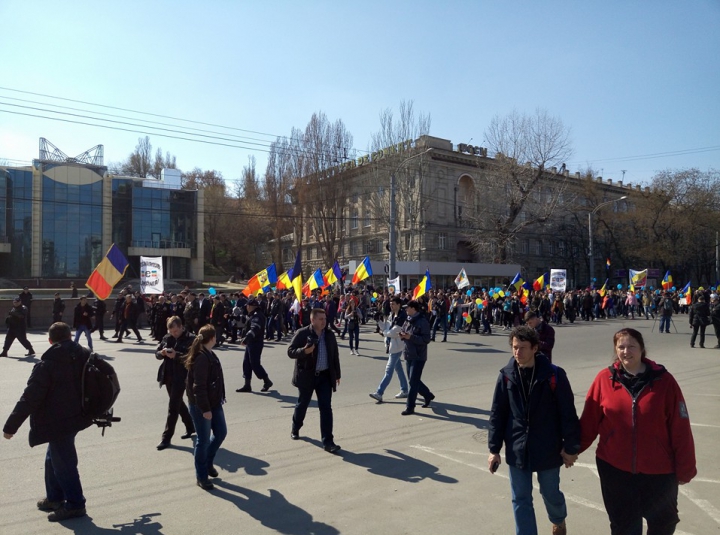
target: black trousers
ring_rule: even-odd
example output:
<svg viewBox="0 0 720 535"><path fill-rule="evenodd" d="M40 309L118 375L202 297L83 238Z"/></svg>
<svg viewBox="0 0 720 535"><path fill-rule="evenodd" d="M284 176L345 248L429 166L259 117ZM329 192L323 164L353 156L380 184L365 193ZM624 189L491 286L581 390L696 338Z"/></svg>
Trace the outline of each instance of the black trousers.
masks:
<svg viewBox="0 0 720 535"><path fill-rule="evenodd" d="M139 342L142 338L137 328L137 325L135 321L127 320L129 319L124 319L120 326L118 338L119 342L123 339L123 335L130 330L134 332Z"/></svg>
<svg viewBox="0 0 720 535"><path fill-rule="evenodd" d="M185 426L187 434L194 432L194 425L187 406L182 398L185 391L184 385L180 384L168 383L166 387L169 397L168 412L165 429L162 435L162 442L169 442L174 434L177 422L179 416Z"/></svg>
<svg viewBox="0 0 720 535"><path fill-rule="evenodd" d="M316 394L318 406L320 413L320 418L321 438L323 446L330 446L334 444L333 427L332 397L333 387L329 371L324 371L318 373L315 377L313 388L298 388L299 393L298 400L296 404L292 419L292 432L298 432L303 425L308 407L314 393Z"/></svg>
<svg viewBox="0 0 720 535"><path fill-rule="evenodd" d="M10 327L6 335L4 343L2 352L7 354L7 352L16 338L20 342L23 347L29 351L33 350L31 343L27 340L26 333L25 329L19 329Z"/></svg>
<svg viewBox="0 0 720 535"><path fill-rule="evenodd" d="M268 375L261 363L261 357L263 349L263 344L259 344L246 346L243 361L243 378L248 381L251 380L253 372L254 372L257 378L263 380L267 379Z"/></svg>
<svg viewBox="0 0 720 535"><path fill-rule="evenodd" d="M698 329L700 332L700 338L699 345L704 348L705 340L705 335L706 325L692 325L693 331L691 336L690 345L694 347L698 333Z"/></svg>
<svg viewBox="0 0 720 535"><path fill-rule="evenodd" d="M604 504L609 517L612 535L642 535L642 518L646 519L648 526L647 535L672 535L679 520L677 508L678 492L678 482L675 474L634 474L620 470L600 459L596 458Z"/></svg>

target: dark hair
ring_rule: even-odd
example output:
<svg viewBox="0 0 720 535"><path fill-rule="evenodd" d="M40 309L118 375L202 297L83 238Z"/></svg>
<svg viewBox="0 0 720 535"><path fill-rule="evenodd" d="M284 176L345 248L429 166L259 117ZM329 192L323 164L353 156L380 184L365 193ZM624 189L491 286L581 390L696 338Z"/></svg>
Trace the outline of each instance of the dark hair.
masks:
<svg viewBox="0 0 720 535"><path fill-rule="evenodd" d="M415 309L415 310L419 311L423 310L423 307L418 300L412 300L407 303L406 307L410 307Z"/></svg>
<svg viewBox="0 0 720 535"><path fill-rule="evenodd" d="M216 337L216 331L214 325L208 324L201 327L190 348L185 362L185 366L187 369L191 369L194 363L195 358L200 351L204 343Z"/></svg>
<svg viewBox="0 0 720 535"><path fill-rule="evenodd" d="M71 340L71 329L69 325L63 322L56 322L51 325L48 332L48 336L50 340L53 344L66 340Z"/></svg>
<svg viewBox="0 0 720 535"><path fill-rule="evenodd" d="M316 315L321 313L325 315L326 315L326 313L325 309L317 307L311 310L310 315L311 318L315 317Z"/></svg>
<svg viewBox="0 0 720 535"><path fill-rule="evenodd" d="M175 326L182 326L182 321L180 317L178 316L173 316L167 319L167 328L169 329Z"/></svg>
<svg viewBox="0 0 720 535"><path fill-rule="evenodd" d="M615 333L613 339L613 348L615 348L619 339L624 336L628 336L636 340L640 346L641 350L641 357L646 358L646 350L643 337L641 333L635 329L629 328L623 328ZM619 360L615 351L614 354L613 362L617 362Z"/></svg>
<svg viewBox="0 0 720 535"><path fill-rule="evenodd" d="M539 337L537 331L533 328L526 325L522 325L524 326L519 326L512 329L509 336L509 344L512 348L513 339L517 339L518 341L529 342L531 347L535 347L539 346Z"/></svg>
<svg viewBox="0 0 720 535"><path fill-rule="evenodd" d="M402 305L402 299L398 296L391 298L391 302L401 305Z"/></svg>
<svg viewBox="0 0 720 535"><path fill-rule="evenodd" d="M525 313L524 320L526 322L532 319L540 317L536 311L531 310Z"/></svg>

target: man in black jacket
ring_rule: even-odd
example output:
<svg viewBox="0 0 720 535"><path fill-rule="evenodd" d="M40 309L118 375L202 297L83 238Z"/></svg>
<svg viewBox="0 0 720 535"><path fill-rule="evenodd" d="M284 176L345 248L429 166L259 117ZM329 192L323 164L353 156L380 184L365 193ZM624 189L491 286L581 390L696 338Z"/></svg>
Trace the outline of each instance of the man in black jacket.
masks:
<svg viewBox="0 0 720 535"><path fill-rule="evenodd" d="M424 307L418 300L410 300L406 306L407 318L399 335L405 344L403 354L406 362L409 390L406 402L406 409L400 414L405 415L413 415L418 394L424 397L423 407L428 408L435 397L426 385L421 380L424 367L427 361L427 347L431 338L429 324L422 311Z"/></svg>
<svg viewBox="0 0 720 535"><path fill-rule="evenodd" d="M13 298L12 306L5 321L8 330L5 339L2 352L0 357L8 357L8 351L15 339L16 339L22 344L24 348L28 350L27 356L31 356L35 354L34 350L31 344L27 339L26 334L26 324L27 308L21 302L20 297Z"/></svg>
<svg viewBox="0 0 720 535"><path fill-rule="evenodd" d="M251 383L253 373L264 382L261 392L267 392L273 384L261 363L261 358L264 345L264 335L266 320L260 308L260 304L255 298L251 298L245 305L247 310L248 318L244 335L240 343L245 346L245 353L243 363L243 368L244 386L236 390L236 392L252 392Z"/></svg>
<svg viewBox="0 0 720 535"><path fill-rule="evenodd" d="M580 428L571 388L565 372L562 368L553 365L538 351L539 341L537 332L529 326L519 326L511 331L509 340L513 355L508 364L500 371L495 388L489 422L488 441L489 450L488 467L493 474L501 463L499 452L505 444L506 460L509 467L513 506L517 533L538 533L532 499L532 476L536 472L543 500L555 535L565 535L567 510L564 496L559 488L561 465L571 466L577 456L580 444Z"/></svg>
<svg viewBox="0 0 720 535"><path fill-rule="evenodd" d="M314 308L310 314L311 325L297 330L287 350L288 356L295 360L292 384L298 388L299 396L293 413L291 439L297 440L312 396L315 391L320 412L320 422L322 443L326 452L335 453L341 448L334 441L333 432L332 393L339 386L341 375L337 342L334 333L327 327L326 311L321 308Z"/></svg>
<svg viewBox="0 0 720 535"><path fill-rule="evenodd" d="M38 509L51 512L47 519L53 522L86 515L85 501L77 467L78 461L75 446L75 435L92 424L92 419L81 414L82 401L79 384L83 366L89 355L88 351L72 341L70 326L64 323L54 323L49 330L49 339L52 345L33 369L25 391L8 418L3 429L4 438L11 439L26 419L30 417L29 443L31 447L48 442L45 470L46 497L37 503Z"/></svg>
<svg viewBox="0 0 720 535"><path fill-rule="evenodd" d="M65 302L61 299L59 291L54 294L53 309L52 308L53 319L53 323L62 321L62 317L65 309Z"/></svg>
<svg viewBox="0 0 720 535"><path fill-rule="evenodd" d="M163 450L170 446L179 415L186 429L186 433L180 437L186 439L191 438L194 432L194 425L186 405L183 400L183 395L185 391L187 372L185 365L185 359L193 341L193 337L189 336L183 327L181 319L177 316L173 316L166 320L165 330L168 331L160 342L155 353L157 359L162 361L158 371L157 379L160 386L165 385L169 396L168 414L165 427L161 441L157 446L157 450Z"/></svg>

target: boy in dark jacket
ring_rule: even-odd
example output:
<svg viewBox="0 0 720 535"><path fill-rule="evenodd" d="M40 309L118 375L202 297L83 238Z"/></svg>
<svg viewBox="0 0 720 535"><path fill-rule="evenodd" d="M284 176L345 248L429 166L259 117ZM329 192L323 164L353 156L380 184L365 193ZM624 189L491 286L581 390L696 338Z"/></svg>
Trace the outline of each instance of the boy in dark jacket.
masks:
<svg viewBox="0 0 720 535"><path fill-rule="evenodd" d="M553 535L565 535L567 510L564 496L559 488L559 471L564 462L563 454L573 457L578 453L580 444L580 428L570 384L563 369L553 365L538 351L539 341L537 332L528 325L512 329L509 340L514 356L500 372L494 393L489 423L488 442L490 452L488 463L491 473L495 472L501 462L499 454L504 443L506 450L506 461L509 467L514 515L517 533L538 533L532 501L532 473L536 473L548 516L553 525ZM571 466L573 462L565 461L566 466Z"/></svg>
<svg viewBox="0 0 720 535"><path fill-rule="evenodd" d="M69 325L58 322L51 326L48 333L52 347L44 353L40 361L33 369L25 391L8 418L3 429L4 438L11 439L26 419L30 416L30 427L29 442L31 447L48 442L45 470L46 497L36 504L39 510L52 512L47 519L53 522L86 515L85 501L77 467L78 461L74 442L76 434L92 424L92 419L81 413L82 402L79 384L83 366L89 355L88 351L71 341L71 331Z"/></svg>

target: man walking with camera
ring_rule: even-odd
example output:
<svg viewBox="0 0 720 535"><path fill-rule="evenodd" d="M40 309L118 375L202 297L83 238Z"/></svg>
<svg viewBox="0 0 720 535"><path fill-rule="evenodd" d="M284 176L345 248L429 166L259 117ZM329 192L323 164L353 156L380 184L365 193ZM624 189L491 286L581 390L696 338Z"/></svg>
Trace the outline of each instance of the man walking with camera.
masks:
<svg viewBox="0 0 720 535"><path fill-rule="evenodd" d="M43 354L40 362L35 365L23 394L5 423L3 433L4 439L11 439L26 419L31 415L29 442L31 447L48 443L45 461L45 475L46 497L36 503L39 510L49 512L48 520L54 522L86 515L85 501L78 471L78 460L75 445L75 435L92 424L92 418L82 415L82 401L80 385L83 366L89 355L89 351L71 340L71 330L69 325L59 322L51 325L48 335L52 346Z"/></svg>

